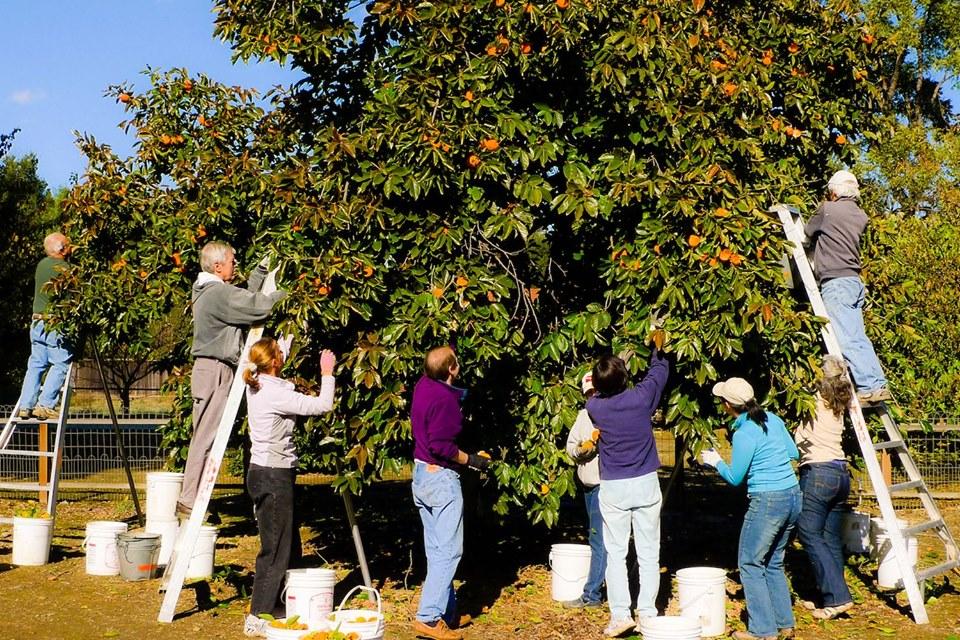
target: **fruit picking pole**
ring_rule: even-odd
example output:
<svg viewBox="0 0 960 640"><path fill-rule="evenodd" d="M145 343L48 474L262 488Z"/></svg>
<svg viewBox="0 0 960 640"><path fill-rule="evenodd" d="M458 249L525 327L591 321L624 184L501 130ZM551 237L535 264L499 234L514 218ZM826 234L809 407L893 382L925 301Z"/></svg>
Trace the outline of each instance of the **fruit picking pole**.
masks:
<svg viewBox="0 0 960 640"><path fill-rule="evenodd" d="M93 337L90 340L95 362L98 370L116 440L118 450L123 464L129 487L131 496L140 526L144 526L144 519L127 455L122 441L122 437L108 385L103 369L99 350Z"/></svg>
<svg viewBox="0 0 960 640"><path fill-rule="evenodd" d="M365 587L372 588L372 583L363 545L352 502L352 495L345 491L342 495L347 516L357 554L358 559Z"/></svg>

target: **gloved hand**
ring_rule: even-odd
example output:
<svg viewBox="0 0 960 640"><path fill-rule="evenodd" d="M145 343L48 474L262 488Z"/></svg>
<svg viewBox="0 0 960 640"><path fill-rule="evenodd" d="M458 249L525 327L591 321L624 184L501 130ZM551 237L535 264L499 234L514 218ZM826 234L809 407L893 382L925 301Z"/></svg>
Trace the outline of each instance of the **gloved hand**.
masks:
<svg viewBox="0 0 960 640"><path fill-rule="evenodd" d="M703 450L700 454L700 462L702 464L716 468L723 459L715 449L712 448Z"/></svg>
<svg viewBox="0 0 960 640"><path fill-rule="evenodd" d="M486 470L491 466L492 461L489 455L484 452L480 452L476 454L468 454L467 466L473 469L481 472Z"/></svg>
<svg viewBox="0 0 960 640"><path fill-rule="evenodd" d="M293 334L286 334L286 335L277 339L277 342L283 356L285 361L289 356L292 344L293 338L294 338Z"/></svg>
<svg viewBox="0 0 960 640"><path fill-rule="evenodd" d="M267 273L261 286L261 291L265 292L269 292L276 291L277 288L276 283L276 277L280 267L278 267Z"/></svg>
<svg viewBox="0 0 960 640"><path fill-rule="evenodd" d="M268 254L258 263L257 268L263 271L268 271L270 263L270 258Z"/></svg>

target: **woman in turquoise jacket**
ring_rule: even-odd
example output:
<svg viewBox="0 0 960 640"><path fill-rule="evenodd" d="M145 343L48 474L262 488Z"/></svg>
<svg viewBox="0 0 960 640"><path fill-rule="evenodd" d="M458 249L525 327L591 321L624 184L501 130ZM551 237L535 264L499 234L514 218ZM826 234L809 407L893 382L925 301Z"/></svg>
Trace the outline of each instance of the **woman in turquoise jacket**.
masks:
<svg viewBox="0 0 960 640"><path fill-rule="evenodd" d="M789 588L783 568L785 547L799 517L802 503L798 480L792 464L799 456L798 449L780 417L763 410L757 403L751 385L741 378L732 378L714 385L712 393L722 399L724 410L733 417L732 459L728 465L713 449L701 453L702 463L715 467L720 476L732 485L739 486L746 478L749 504L741 530L738 554L738 562L748 615L748 632L737 631L732 636L739 640L761 639L776 640L778 635L791 637L795 625Z"/></svg>

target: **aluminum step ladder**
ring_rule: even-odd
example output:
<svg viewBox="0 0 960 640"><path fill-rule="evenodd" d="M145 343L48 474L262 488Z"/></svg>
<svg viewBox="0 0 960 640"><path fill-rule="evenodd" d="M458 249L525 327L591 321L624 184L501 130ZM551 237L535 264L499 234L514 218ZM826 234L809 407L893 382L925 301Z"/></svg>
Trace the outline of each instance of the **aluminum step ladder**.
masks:
<svg viewBox="0 0 960 640"><path fill-rule="evenodd" d="M884 402L862 406L857 394L853 394L849 414L887 532L891 546L916 623L925 624L929 622L922 591L924 581L960 567L960 552L923 478L893 417ZM790 256L796 268L815 314L826 321L820 331L828 353L842 357L842 352L832 328L812 269L803 246L805 238L802 221L793 210L784 205L776 205L769 210L779 217L787 237L793 245ZM935 532L944 546L946 561L931 567L918 570L912 567L904 538L931 531ZM901 530L897 525L897 518L892 499L894 493L899 498L907 497L919 499L926 513L926 521ZM877 456L881 451L896 455L908 479L904 482L887 485ZM864 416L865 411L874 412L881 420L887 440L874 443Z"/></svg>
<svg viewBox="0 0 960 640"><path fill-rule="evenodd" d="M71 382L73 367L70 363L61 392L60 410L57 419L22 419L18 417L20 406L18 401L0 434L0 491L23 493L38 491L40 502L46 501L46 511L55 522L58 489L62 457L63 435L66 429L72 388ZM7 478L16 474L10 471L11 467L20 467L13 461L18 460L27 461L24 466L28 466L31 458L36 460L37 482L26 482ZM49 448L50 426L54 426L53 449ZM21 443L20 440L33 441L35 432L36 447ZM0 517L0 523L12 523L12 517Z"/></svg>
<svg viewBox="0 0 960 640"><path fill-rule="evenodd" d="M252 326L247 335L220 422L203 470L196 498L189 518L186 523L181 525L172 553L166 566L159 590L164 594L158 618L159 622L172 622L190 563L219 473L235 420L244 396L245 384L241 373L248 361L247 356L252 345L260 339L263 333L263 324ZM260 293L269 294L276 290L275 277L276 271L271 271L261 284Z"/></svg>

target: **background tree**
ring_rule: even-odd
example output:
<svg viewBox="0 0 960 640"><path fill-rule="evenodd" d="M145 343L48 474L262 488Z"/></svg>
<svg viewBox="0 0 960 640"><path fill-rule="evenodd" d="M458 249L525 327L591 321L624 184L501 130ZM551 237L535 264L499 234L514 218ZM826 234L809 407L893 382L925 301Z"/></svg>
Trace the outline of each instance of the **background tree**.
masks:
<svg viewBox="0 0 960 640"><path fill-rule="evenodd" d="M821 191L832 161L854 159L851 141L873 139L882 131L881 96L875 84L884 43L846 2L594 2L567 0L528 2L374 2L359 26L347 19L348 1L293 2L217 2L217 35L231 41L237 56L284 60L305 72L301 84L263 97L178 70L151 74L151 89L138 95L125 85L110 89L130 115L123 124L138 137L137 155L123 160L89 136L81 141L91 166L69 199L78 268L63 285L65 314L96 326L107 343L147 344L143 327L172 313L185 313L199 245L209 238L229 239L249 266L267 252L281 265L281 281L291 294L280 310L277 329L300 337L288 367L312 384L321 345L343 352L339 411L301 442L304 464L338 474L336 485L352 490L410 460L408 400L427 348L457 336L468 387L469 448L484 446L498 457L499 510L518 505L535 520L554 521L561 495L573 491L572 468L557 445L580 405L578 379L599 353L630 348L639 354L629 365L638 374L652 345L670 352L677 365L665 412L665 424L697 446L721 420L708 394L711 381L733 373L752 378L774 406L795 413L809 406L808 386L817 356L817 323L781 284L782 233L765 209L777 200L806 205ZM182 415L170 427L173 441L187 428Z"/></svg>
<svg viewBox="0 0 960 640"><path fill-rule="evenodd" d="M0 247L0 281L5 283L4 312L0 320L0 340L5 346L0 356L0 392L7 403L13 403L17 400L30 349L29 329L34 289L34 273L37 262L43 257L43 237L56 227L57 214L46 184L37 174L37 158L31 154L18 158L10 155L0 158L0 215L5 231L5 240ZM0 156L3 156L13 138L11 134L6 140L0 140Z"/></svg>

